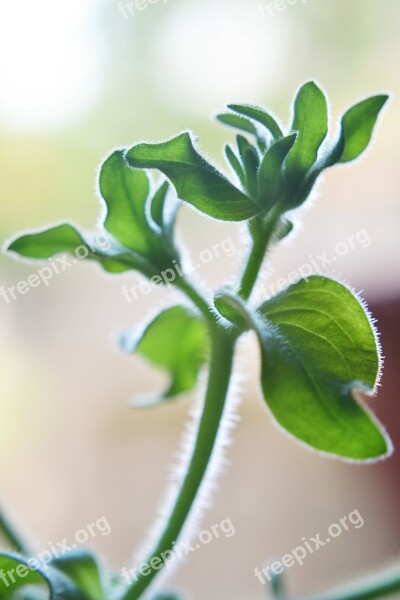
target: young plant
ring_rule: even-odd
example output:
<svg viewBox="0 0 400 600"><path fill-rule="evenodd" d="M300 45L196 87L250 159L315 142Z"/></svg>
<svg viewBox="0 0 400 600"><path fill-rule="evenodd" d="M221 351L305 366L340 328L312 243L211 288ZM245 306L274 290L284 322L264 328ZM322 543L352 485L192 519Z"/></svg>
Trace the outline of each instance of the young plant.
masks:
<svg viewBox="0 0 400 600"><path fill-rule="evenodd" d="M146 594L160 569L160 558L173 549L195 505L198 493L207 475L224 415L231 379L236 342L243 333L252 330L258 339L261 356L261 385L266 405L274 418L292 437L321 453L356 462L374 461L390 455L392 445L382 426L361 401L360 392L374 394L380 371L380 360L376 333L364 304L346 285L320 274L301 279L273 297L266 298L258 307L249 301L267 251L292 231L291 213L307 200L319 175L326 169L356 159L368 146L377 118L388 96L375 95L352 106L342 117L338 139L333 144L328 138L328 109L325 94L312 80L302 85L295 96L292 121L285 130L264 108L245 104L231 104L218 120L245 133L236 136L237 148L226 145L226 157L237 182L232 183L201 155L191 134L186 131L167 141L156 144L143 143L111 153L100 168L99 194L106 207L101 235L108 237L107 251L68 223L14 238L7 249L26 258L48 259L59 253L73 253L81 244L88 248L87 259L96 261L110 274L136 270L157 284L163 283L160 273L172 268L178 274L173 283L190 301L190 309L185 303L163 310L137 335L123 337L124 350L138 353L170 374L170 386L145 404L163 403L195 387L200 370L208 366L207 386L190 459L168 518L151 554L143 557L150 568L130 585L101 573L97 561L89 552L75 551L52 561L44 571L28 561L29 551L3 518L0 526L4 537L17 551L0 555L0 572L22 571L10 588L4 586L0 577L0 599L37 600L41 598L87 600L136 600ZM212 298L204 296L185 273L173 230L179 199L212 218L227 221L247 221L250 246L240 281L217 290ZM400 587L400 576L369 584L368 595L341 595L334 598L374 598ZM166 177L156 189L146 170L156 169ZM169 595L151 595L151 599L177 598ZM275 594L282 596L275 581Z"/></svg>

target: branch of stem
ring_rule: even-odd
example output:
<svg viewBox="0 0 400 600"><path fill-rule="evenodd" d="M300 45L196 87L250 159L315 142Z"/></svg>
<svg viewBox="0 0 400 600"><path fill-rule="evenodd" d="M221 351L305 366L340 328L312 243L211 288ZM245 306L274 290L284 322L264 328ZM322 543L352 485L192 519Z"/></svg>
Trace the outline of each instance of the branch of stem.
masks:
<svg viewBox="0 0 400 600"><path fill-rule="evenodd" d="M256 282L259 272L261 268L267 251L270 244L278 222L282 214L282 209L278 201L271 209L263 223L261 232L256 236L242 276L238 293L243 300L247 300L250 296Z"/></svg>

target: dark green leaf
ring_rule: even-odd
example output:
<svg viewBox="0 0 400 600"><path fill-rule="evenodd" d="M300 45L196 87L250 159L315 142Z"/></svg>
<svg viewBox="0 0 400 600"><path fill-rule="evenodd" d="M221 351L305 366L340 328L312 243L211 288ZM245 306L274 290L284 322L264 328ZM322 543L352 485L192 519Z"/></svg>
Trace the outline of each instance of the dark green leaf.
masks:
<svg viewBox="0 0 400 600"><path fill-rule="evenodd" d="M168 141L157 144L140 144L131 148L126 156L130 166L138 168L152 168L161 170L171 181L175 187L179 198L195 207L202 212L217 219L232 221L245 220L255 215L259 209L253 202L231 183L198 153L194 147L189 133L185 132Z"/></svg>
<svg viewBox="0 0 400 600"><path fill-rule="evenodd" d="M27 258L40 259L49 259L60 253L68 253L75 257L72 262L84 259L98 261L107 272L118 273L134 269L138 269L145 273L151 273L151 269L141 257L125 252L119 253L97 249L95 245L89 244L71 224L62 224L39 232L25 234L15 239L8 245L7 249Z"/></svg>
<svg viewBox="0 0 400 600"><path fill-rule="evenodd" d="M228 161L243 187L245 187L246 183L246 179L244 171L242 166L238 158L232 148L227 144L225 147L225 153Z"/></svg>
<svg viewBox="0 0 400 600"><path fill-rule="evenodd" d="M73 550L58 558L53 559L51 565L55 567L60 571L70 578L81 592L86 595L89 600L108 600L104 591L99 567L95 558L88 550Z"/></svg>
<svg viewBox="0 0 400 600"><path fill-rule="evenodd" d="M377 95L364 100L350 108L344 115L341 122L341 131L339 141L324 165L325 166L330 166L336 163L342 163L351 161L358 157L367 147L369 143L378 117L381 110L388 99L388 95Z"/></svg>
<svg viewBox="0 0 400 600"><path fill-rule="evenodd" d="M297 134L294 133L286 137L281 138L269 147L262 160L259 171L259 193L260 205L264 207L270 207L278 201L285 192L284 179L282 169L283 164L286 157L295 142Z"/></svg>
<svg viewBox="0 0 400 600"><path fill-rule="evenodd" d="M275 119L268 113L262 108L256 106L244 104L229 104L228 108L238 113L238 114L246 116L261 124L266 127L275 139L277 139L283 135L281 129Z"/></svg>
<svg viewBox="0 0 400 600"><path fill-rule="evenodd" d="M216 118L222 123L231 127L247 132L256 136L257 138L257 129L253 123L247 119L238 115L230 113L219 114Z"/></svg>
<svg viewBox="0 0 400 600"><path fill-rule="evenodd" d="M247 138L239 134L239 135L236 136L237 145L240 157L241 157L243 161L247 151L253 147L251 143L249 142Z"/></svg>
<svg viewBox="0 0 400 600"><path fill-rule="evenodd" d="M160 228L160 229L164 229L165 225L165 205L168 192L169 188L169 185L167 181L163 182L154 195L151 204L151 216L154 221Z"/></svg>
<svg viewBox="0 0 400 600"><path fill-rule="evenodd" d="M54 568L48 567L45 569L39 565L37 559L28 559L11 554L0 554L0 573L4 574L0 581L0 600L17 600L18 597L22 597L26 600L29 598L36 599L40 590L46 590L46 594L45 598L49 600L90 600L92 599L79 590L70 578ZM36 586L28 589L33 589L32 595L27 593L28 586Z"/></svg>
<svg viewBox="0 0 400 600"><path fill-rule="evenodd" d="M186 308L181 306L175 306L160 313L154 320L150 322L139 336L135 333L131 336L122 336L121 345L128 353L137 352L150 361L169 372L171 379L168 389L160 396L156 398L141 398L133 405L140 406L146 406L156 404L177 395L190 390L195 386L200 369L205 361L208 346L206 328L203 322Z"/></svg>
<svg viewBox="0 0 400 600"><path fill-rule="evenodd" d="M258 183L257 176L260 160L257 149L242 135L238 135L236 137L239 154L241 158L245 174L245 181L244 186L250 197L256 199Z"/></svg>
<svg viewBox="0 0 400 600"><path fill-rule="evenodd" d="M390 443L381 427L361 403L355 399L354 392L360 390L370 393L374 390L379 370L379 360L375 336L371 325L362 305L349 289L335 281L321 276L313 276L306 280L301 280L262 305L259 312L263 319L258 328L258 335L262 349L262 385L266 403L280 425L294 436L316 449L347 459L366 460L382 457L390 452Z"/></svg>
<svg viewBox="0 0 400 600"><path fill-rule="evenodd" d="M326 98L323 92L314 82L310 81L303 85L299 90L295 99L294 106L294 116L291 130L298 131L298 136L296 141L286 160L286 175L290 183L291 189L296 189L303 179L308 171L317 159L319 147L327 135L328 127L328 111Z"/></svg>
<svg viewBox="0 0 400 600"><path fill-rule="evenodd" d="M258 171L260 163L260 158L258 153L255 147L251 146L246 151L244 155L243 161L245 166L247 183L247 189L250 197L256 200L258 193Z"/></svg>

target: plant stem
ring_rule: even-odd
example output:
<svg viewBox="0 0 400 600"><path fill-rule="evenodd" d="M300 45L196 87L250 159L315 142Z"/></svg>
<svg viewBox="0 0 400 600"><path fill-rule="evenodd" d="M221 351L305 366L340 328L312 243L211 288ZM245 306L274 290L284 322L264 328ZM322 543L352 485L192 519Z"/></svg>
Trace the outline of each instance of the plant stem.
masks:
<svg viewBox="0 0 400 600"><path fill-rule="evenodd" d="M192 509L212 456L224 409L231 376L235 341L232 331L220 327L209 311L209 316L211 343L211 358L205 402L199 425L193 453L179 493L164 530L156 546L146 561L152 571L146 576L139 574L136 580L126 592L122 600L136 600L146 591L160 570L160 562L164 565L162 554L173 549L173 544L178 538ZM152 561L155 557L159 559L155 571Z"/></svg>
<svg viewBox="0 0 400 600"><path fill-rule="evenodd" d="M211 341L211 357L206 395L202 414L200 420L192 456L176 500L162 533L152 553L147 557L146 564L151 570L148 575L139 574L134 582L123 595L122 600L138 600L151 584L164 564L164 553L172 551L192 509L209 465L215 445L224 411L231 376L235 342L237 337L232 329L225 329L220 326L206 301L184 277L176 281L177 288L184 292L199 310L208 324ZM250 295L262 264L264 256L282 212L278 202L271 210L267 218L263 223L263 236L258 236L253 246L240 286L240 296L246 300Z"/></svg>
<svg viewBox="0 0 400 600"><path fill-rule="evenodd" d="M276 203L271 209L263 223L263 232L259 233L254 241L250 254L247 261L238 292L242 299L247 300L250 296L257 279L261 267L267 250L282 212L280 204Z"/></svg>
<svg viewBox="0 0 400 600"><path fill-rule="evenodd" d="M357 588L350 589L346 592L336 591L338 592L327 593L303 599L304 600L366 600L388 596L400 590L400 569L397 568L373 580L372 579L368 582L360 582Z"/></svg>
<svg viewBox="0 0 400 600"><path fill-rule="evenodd" d="M176 287L182 291L193 303L199 310L202 314L206 321L212 325L214 324L214 319L210 310L210 307L206 301L188 281L184 278L181 278L176 281Z"/></svg>
<svg viewBox="0 0 400 600"><path fill-rule="evenodd" d="M0 511L0 534L6 541L15 551L20 552L24 554L29 554L29 550L17 532L16 532L6 516Z"/></svg>

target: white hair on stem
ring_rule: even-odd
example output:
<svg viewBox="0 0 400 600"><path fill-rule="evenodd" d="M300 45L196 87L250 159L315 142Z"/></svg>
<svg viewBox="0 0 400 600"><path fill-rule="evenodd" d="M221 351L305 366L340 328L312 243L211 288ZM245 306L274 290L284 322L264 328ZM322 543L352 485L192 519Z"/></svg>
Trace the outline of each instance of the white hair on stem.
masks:
<svg viewBox="0 0 400 600"><path fill-rule="evenodd" d="M240 368L241 360L236 353L225 406L210 461L193 506L178 538L187 541L199 532L204 512L212 506L212 496L218 486L218 478L227 471L230 463L226 456L226 449L233 443L232 432L240 418L237 413L244 377ZM174 462L168 470L170 474L170 484L160 504L159 514L154 524L150 528L146 540L134 555L134 566L150 556L164 528L179 494L192 457L196 441L199 424L203 408L206 384L206 377L204 371L200 378L200 383L197 391L198 399L189 413L190 418L183 433L179 449L174 456ZM171 570L183 562L184 557L175 557L159 574L157 578L157 584L163 581L167 575L171 574ZM241 343L237 343L240 349Z"/></svg>

